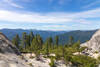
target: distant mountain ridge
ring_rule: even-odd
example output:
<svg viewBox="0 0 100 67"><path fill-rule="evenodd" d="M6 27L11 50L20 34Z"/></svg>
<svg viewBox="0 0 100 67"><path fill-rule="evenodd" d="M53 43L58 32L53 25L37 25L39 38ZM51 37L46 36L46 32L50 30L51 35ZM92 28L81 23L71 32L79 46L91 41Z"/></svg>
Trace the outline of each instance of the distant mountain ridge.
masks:
<svg viewBox="0 0 100 67"><path fill-rule="evenodd" d="M30 29L28 30L20 29L1 29L0 32L4 33L10 40L17 34L19 34L20 37L22 37L22 33L25 32L28 34L31 32L29 31L33 31L34 34L40 34L44 40L48 37L54 37L54 36L62 34L66 32L67 31L48 31L40 30L36 30L32 29L34 30Z"/></svg>
<svg viewBox="0 0 100 67"><path fill-rule="evenodd" d="M70 35L71 36L75 37L74 38L74 42L78 41L79 39L81 43L83 43L87 41L88 39L89 41L92 36L97 30L90 30L86 31L76 30L77 31L73 31L67 32L63 34L59 35L60 40L59 40L61 44L64 44L68 43Z"/></svg>
<svg viewBox="0 0 100 67"><path fill-rule="evenodd" d="M29 31L33 31L34 34L40 34L44 41L45 40L47 39L45 38L52 37L54 40L54 38L57 34L59 37L59 42L60 44L64 44L68 43L70 35L71 36L73 36L75 41L75 42L79 40L81 41L81 43L85 42L91 38L91 36L98 30L94 30L82 31L78 30L72 31L49 31L39 30L35 30L29 29L31 30L17 29L1 29L0 32L4 33L10 40L17 34L19 34L20 37L22 37L22 33L25 32L28 34L31 32Z"/></svg>

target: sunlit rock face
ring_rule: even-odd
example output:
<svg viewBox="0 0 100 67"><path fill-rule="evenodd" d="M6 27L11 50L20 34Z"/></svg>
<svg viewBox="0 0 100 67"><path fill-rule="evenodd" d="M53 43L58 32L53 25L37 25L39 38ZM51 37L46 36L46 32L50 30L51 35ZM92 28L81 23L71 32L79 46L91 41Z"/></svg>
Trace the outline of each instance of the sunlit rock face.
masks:
<svg viewBox="0 0 100 67"><path fill-rule="evenodd" d="M20 58L20 53L18 49L17 50L16 45L15 47L12 43L4 34L0 33L0 67L28 67L25 61ZM8 33L8 35L9 35L9 34Z"/></svg>
<svg viewBox="0 0 100 67"><path fill-rule="evenodd" d="M81 44L81 46L85 46L89 48L88 49L94 52L97 52L95 51L100 52L100 30L98 30L92 37L88 42Z"/></svg>
<svg viewBox="0 0 100 67"><path fill-rule="evenodd" d="M83 51L81 52L86 55L97 59L100 55L100 30L98 30L92 37L88 42L81 44L81 47L88 47Z"/></svg>

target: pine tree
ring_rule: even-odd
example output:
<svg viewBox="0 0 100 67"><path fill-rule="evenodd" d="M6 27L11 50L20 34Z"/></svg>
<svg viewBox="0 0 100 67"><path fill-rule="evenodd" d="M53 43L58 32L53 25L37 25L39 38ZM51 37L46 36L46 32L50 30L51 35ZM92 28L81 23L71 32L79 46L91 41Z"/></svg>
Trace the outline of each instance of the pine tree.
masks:
<svg viewBox="0 0 100 67"><path fill-rule="evenodd" d="M73 36L70 36L69 39L69 45L73 45L74 41L74 40Z"/></svg>
<svg viewBox="0 0 100 67"><path fill-rule="evenodd" d="M34 40L34 35L32 31L30 33L30 43L31 45L33 38Z"/></svg>
<svg viewBox="0 0 100 67"><path fill-rule="evenodd" d="M53 42L53 41L51 37L50 37L46 39L44 46L45 52L48 57L50 51L48 51L52 48Z"/></svg>
<svg viewBox="0 0 100 67"><path fill-rule="evenodd" d="M48 38L45 43L45 49L47 57L49 54L49 47L50 49L49 44L49 38Z"/></svg>
<svg viewBox="0 0 100 67"><path fill-rule="evenodd" d="M57 35L55 38L55 43L57 46L58 48L59 42L59 37Z"/></svg>
<svg viewBox="0 0 100 67"><path fill-rule="evenodd" d="M13 38L12 42L15 46L16 45L17 48L19 48L20 40L20 38L18 34L15 34L17 35Z"/></svg>
<svg viewBox="0 0 100 67"><path fill-rule="evenodd" d="M77 50L81 49L80 48L80 40L79 40L75 43L74 43L72 47Z"/></svg>
<svg viewBox="0 0 100 67"><path fill-rule="evenodd" d="M52 48L53 46L53 41L52 37L49 37L48 40L49 47Z"/></svg>
<svg viewBox="0 0 100 67"><path fill-rule="evenodd" d="M38 61L40 54L40 44L38 43L38 39L36 35L32 41L31 46L31 51L35 53L36 54L36 58Z"/></svg>
<svg viewBox="0 0 100 67"><path fill-rule="evenodd" d="M65 49L63 45L62 50L62 55L64 58L65 53Z"/></svg>
<svg viewBox="0 0 100 67"><path fill-rule="evenodd" d="M31 50L35 52L39 49L38 42L37 43L37 38L35 37L32 41L31 46Z"/></svg>
<svg viewBox="0 0 100 67"><path fill-rule="evenodd" d="M30 42L30 35L26 35L26 46L28 50L31 45Z"/></svg>
<svg viewBox="0 0 100 67"><path fill-rule="evenodd" d="M21 44L22 48L26 49L27 48L26 44L26 40L27 36L26 32L23 32L22 37L22 39Z"/></svg>
<svg viewBox="0 0 100 67"><path fill-rule="evenodd" d="M43 45L43 41L41 36L40 35L36 35L38 42L39 47L40 45L40 49L42 49Z"/></svg>

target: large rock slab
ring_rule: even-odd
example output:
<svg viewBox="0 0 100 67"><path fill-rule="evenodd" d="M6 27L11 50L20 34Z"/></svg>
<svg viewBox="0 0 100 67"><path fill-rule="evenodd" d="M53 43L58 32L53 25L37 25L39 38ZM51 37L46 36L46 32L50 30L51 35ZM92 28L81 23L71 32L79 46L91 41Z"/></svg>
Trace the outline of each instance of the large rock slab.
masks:
<svg viewBox="0 0 100 67"><path fill-rule="evenodd" d="M17 49L15 45L13 45L11 41L2 33L0 33L0 67L28 67L28 66L24 60L22 59L21 58L21 54L19 50Z"/></svg>
<svg viewBox="0 0 100 67"><path fill-rule="evenodd" d="M81 44L82 47L86 46L87 48L88 46L88 50L91 50L93 52L100 52L100 30L98 30L92 37L88 42Z"/></svg>

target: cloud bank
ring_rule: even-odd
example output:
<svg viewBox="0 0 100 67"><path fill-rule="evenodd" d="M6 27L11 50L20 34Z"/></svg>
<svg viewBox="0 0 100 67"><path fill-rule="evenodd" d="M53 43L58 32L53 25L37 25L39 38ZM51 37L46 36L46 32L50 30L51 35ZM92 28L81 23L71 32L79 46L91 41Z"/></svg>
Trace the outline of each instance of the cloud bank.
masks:
<svg viewBox="0 0 100 67"><path fill-rule="evenodd" d="M38 13L33 13L25 12L27 13L24 12L22 13L10 11L4 10L0 10L0 21L6 21L11 22L24 23L22 22L27 23L64 23L77 22L87 24L91 23L91 21L87 19L96 18L100 18L100 8L92 10L76 13L67 13L63 12L65 13L61 12L55 13L57 12L49 13L44 13L46 14Z"/></svg>
<svg viewBox="0 0 100 67"><path fill-rule="evenodd" d="M0 3L0 28L13 28L11 29L16 28L30 29L34 29L51 30L67 30L65 29L69 30L74 29L72 30L77 29L94 29L99 28L100 24L100 8L94 7L92 7L100 3L100 0L92 1L88 0L83 2L83 0L78 0L74 1L77 3L73 3L75 2L71 0L55 0L57 1L52 0L48 0L48 1L44 0L43 1L39 0L1 0ZM72 4L79 4L77 5L75 10L70 8L74 5ZM47 7L45 7L47 5L43 5L44 3L48 3L49 2L49 6L48 4ZM68 8L69 11L71 9L71 10L72 12L69 13L66 8ZM43 8L45 8L43 7L48 8L50 8L50 10L46 9L41 9ZM87 8L93 9L91 10L87 10ZM79 7L77 6L80 4L82 5ZM54 9L54 7L57 8L57 12L56 9ZM80 10L80 8L82 9L84 10ZM64 6L69 5L66 7ZM55 4L54 5L54 6L51 5ZM76 9L78 11L75 11ZM30 11L31 9L31 13ZM58 8L59 7L61 8ZM78 10L77 8L78 7ZM39 9L41 10L38 10ZM18 11L20 12L17 12Z"/></svg>

